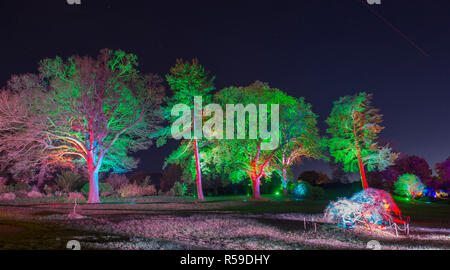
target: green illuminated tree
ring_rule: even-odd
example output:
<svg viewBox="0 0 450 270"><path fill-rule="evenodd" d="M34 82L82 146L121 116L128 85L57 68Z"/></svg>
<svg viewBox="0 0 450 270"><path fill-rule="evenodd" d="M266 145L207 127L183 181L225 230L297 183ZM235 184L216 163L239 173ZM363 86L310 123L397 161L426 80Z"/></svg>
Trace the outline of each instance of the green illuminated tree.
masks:
<svg viewBox="0 0 450 270"><path fill-rule="evenodd" d="M331 156L333 156L336 162L343 163L345 172L355 172L359 168L363 188L368 188L364 167L366 166L370 172L376 169L383 170L393 163L398 156L387 146L380 147L376 141L380 132L385 128L381 126L382 120L382 116L377 109L371 106L372 94L361 93L353 96L345 96L334 102L334 106L330 115L326 121L329 127L327 131L331 136L328 143Z"/></svg>
<svg viewBox="0 0 450 270"><path fill-rule="evenodd" d="M165 111L165 117L172 125L176 120L171 113L172 108L178 104L185 104L191 109L192 124L187 131L193 134L196 127L202 127L203 123L203 110L199 103L199 110L195 112L195 97L202 97L202 102L207 103L211 102L211 97L210 93L215 89L214 84L214 79L204 67L198 63L198 59L193 59L191 62L178 59L175 66L170 69L170 73L165 76L173 94L168 101L168 106ZM188 139L185 138L178 149L167 158L167 163L177 163L183 166L186 171L192 169L192 153L194 157L195 170L197 189L197 195L199 200L204 200L202 184L202 170L200 149L202 146L202 138L194 136ZM166 139L172 135L170 133L171 129L170 127L160 131L163 133L158 143L160 145L164 144Z"/></svg>
<svg viewBox="0 0 450 270"><path fill-rule="evenodd" d="M287 170L296 163L301 163L302 159L306 158L321 159L326 157L322 154L324 145L322 140L319 135L319 131L317 127L317 116L312 112L311 105L305 102L303 98L299 98L291 106L283 106L280 112L280 131L281 141L285 142L275 156L276 158L276 166L281 170L282 176L282 182L284 195L287 195L287 187L288 183L287 174Z"/></svg>
<svg viewBox="0 0 450 270"><path fill-rule="evenodd" d="M411 199L414 199L419 196L422 196L425 191L426 187L416 175L412 174L402 174L394 184L395 190L393 191L399 195L406 197L411 197Z"/></svg>
<svg viewBox="0 0 450 270"><path fill-rule="evenodd" d="M49 139L48 149L57 150L60 157L66 157L71 158L71 162L86 164L89 174L89 203L99 203L99 183L98 175L100 171L114 170L116 172L122 172L136 166L137 161L127 154L131 152L148 148L159 123L159 107L163 98L163 90L160 77L153 75L142 75L136 68L138 64L136 56L119 50L115 51L103 49L97 58L73 56L65 61L58 57L41 61L40 66L40 75L49 87L46 103L42 104L42 109L48 117L46 132Z"/></svg>
<svg viewBox="0 0 450 270"><path fill-rule="evenodd" d="M244 113L240 118L246 121L239 122L239 113L237 121L227 122L226 128L227 138L223 140L216 140L209 162L216 164L216 169L236 183L250 177L253 190L253 198L260 199L260 187L262 178L268 179L271 174L277 167L275 157L283 148L285 155L284 170L288 168L297 157L311 154L307 151L316 152L305 143L316 140L317 132L315 128L315 120L316 116L312 113L310 105L305 103L302 98L296 99L277 89L271 88L266 84L258 81L247 87L232 87L224 89L216 94L216 100L224 107L228 104L242 105ZM266 105L267 117L259 106L259 114L255 113L257 106ZM227 107L227 115L236 113ZM249 132L244 136L240 133L240 129ZM264 122L267 127L261 127ZM232 132L232 138L227 137ZM304 147L302 151L298 149ZM257 118L260 122L256 123ZM246 117L248 113L248 122Z"/></svg>

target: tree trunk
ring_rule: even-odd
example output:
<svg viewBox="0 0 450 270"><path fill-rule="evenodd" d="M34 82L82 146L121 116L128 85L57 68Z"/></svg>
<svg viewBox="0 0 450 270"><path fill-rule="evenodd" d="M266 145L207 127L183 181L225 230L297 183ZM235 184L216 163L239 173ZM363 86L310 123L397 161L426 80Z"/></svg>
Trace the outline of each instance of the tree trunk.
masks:
<svg viewBox="0 0 450 270"><path fill-rule="evenodd" d="M361 176L362 183L363 189L367 189L368 187L364 169L364 164L363 164L360 152L360 146L359 148L358 138L357 134L355 121L353 121L353 131L355 139L355 144L357 152L358 159L360 172Z"/></svg>
<svg viewBox="0 0 450 270"><path fill-rule="evenodd" d="M202 187L201 172L200 158L199 154L198 143L197 139L194 139L195 151L196 166L197 180L197 190L198 200L204 201L204 198Z"/></svg>
<svg viewBox="0 0 450 270"><path fill-rule="evenodd" d="M43 187L44 183L44 178L47 165L46 161L45 163L44 161L41 165L40 170L38 176L38 181L37 185L39 188Z"/></svg>
<svg viewBox="0 0 450 270"><path fill-rule="evenodd" d="M260 190L260 177L252 177L253 196L253 199L259 200L261 199Z"/></svg>
<svg viewBox="0 0 450 270"><path fill-rule="evenodd" d="M357 150L358 155L359 167L361 175L361 177L362 181L363 189L367 189L368 188L368 184L366 178L364 167L360 153L359 148Z"/></svg>
<svg viewBox="0 0 450 270"><path fill-rule="evenodd" d="M287 188L287 183L288 185L287 178L287 172L286 168L283 168L283 192L284 196L287 196L288 195Z"/></svg>
<svg viewBox="0 0 450 270"><path fill-rule="evenodd" d="M98 173L99 175L99 169L95 169L94 160L91 158L89 158L88 161L89 182L89 192L88 203L91 204L100 203L99 188L99 178Z"/></svg>

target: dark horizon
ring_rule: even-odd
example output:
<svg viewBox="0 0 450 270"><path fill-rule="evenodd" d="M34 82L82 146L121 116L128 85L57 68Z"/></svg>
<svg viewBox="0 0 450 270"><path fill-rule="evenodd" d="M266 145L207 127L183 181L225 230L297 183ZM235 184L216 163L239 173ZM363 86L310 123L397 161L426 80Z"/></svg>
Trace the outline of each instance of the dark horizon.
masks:
<svg viewBox="0 0 450 270"><path fill-rule="evenodd" d="M165 75L177 58L190 59L196 57L216 78L216 88L221 89L228 86L246 86L258 79L297 97L303 96L319 117L320 134L325 135L326 126L324 122L331 110L333 101L342 96L364 91L374 94L373 104L383 113L385 130L381 134L381 141L390 143L396 151L425 158L433 171L435 163L444 161L450 154L449 126L450 76L450 55L447 49L450 45L450 3L446 1L395 1L382 0L382 4L370 6L376 14L358 0L340 1L322 0L280 2L260 1L241 3L234 1L215 3L199 1L182 2L106 1L95 1L82 0L82 5L68 5L65 0L57 1L0 1L0 27L3 38L0 75L1 85L4 86L12 74L35 73L39 59L58 56L65 57L75 54L96 56L101 48L121 49L138 55L141 71ZM137 170L160 171L164 158L177 146L175 141L161 148L154 147L138 154L143 159ZM316 169L329 172L327 163L307 161L295 169L296 175L305 170Z"/></svg>

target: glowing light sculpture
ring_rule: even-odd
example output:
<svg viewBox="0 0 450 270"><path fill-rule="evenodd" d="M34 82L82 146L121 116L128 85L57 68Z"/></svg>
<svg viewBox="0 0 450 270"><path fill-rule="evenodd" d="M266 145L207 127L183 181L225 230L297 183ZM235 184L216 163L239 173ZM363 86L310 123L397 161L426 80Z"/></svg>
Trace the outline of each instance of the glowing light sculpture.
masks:
<svg viewBox="0 0 450 270"><path fill-rule="evenodd" d="M396 223L403 223L398 217L401 216L401 212L395 203L390 194L385 191L371 188L368 188L356 194L349 199L343 198L335 202L331 202L326 209L323 218L329 222L338 224L340 226L348 228L372 228L372 225L377 225L373 228L377 227L381 229Z"/></svg>

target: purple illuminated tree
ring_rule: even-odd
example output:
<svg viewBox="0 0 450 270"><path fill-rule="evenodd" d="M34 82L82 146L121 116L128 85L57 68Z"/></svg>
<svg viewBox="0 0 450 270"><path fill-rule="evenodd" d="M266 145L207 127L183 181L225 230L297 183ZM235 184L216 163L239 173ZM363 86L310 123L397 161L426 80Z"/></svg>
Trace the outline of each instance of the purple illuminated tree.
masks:
<svg viewBox="0 0 450 270"><path fill-rule="evenodd" d="M449 191L450 189L450 157L441 163L436 164L435 168L437 172L441 182Z"/></svg>

